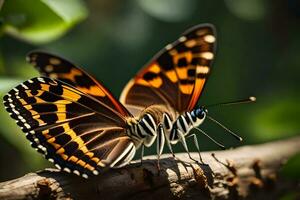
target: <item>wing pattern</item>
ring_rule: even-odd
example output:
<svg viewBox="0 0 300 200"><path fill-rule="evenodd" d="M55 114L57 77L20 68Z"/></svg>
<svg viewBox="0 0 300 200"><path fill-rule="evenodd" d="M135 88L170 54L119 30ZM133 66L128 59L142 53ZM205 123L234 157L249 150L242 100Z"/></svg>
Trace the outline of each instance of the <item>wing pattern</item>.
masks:
<svg viewBox="0 0 300 200"><path fill-rule="evenodd" d="M174 109L180 113L188 110L192 110L196 104L203 90L206 81L211 69L211 65L215 52L215 41L216 37L213 25L200 25L187 30L178 40L173 43L168 45L153 58L125 87L120 98L121 102L131 108L144 108L156 104L166 104L171 105Z"/></svg>
<svg viewBox="0 0 300 200"><path fill-rule="evenodd" d="M27 55L28 62L32 64L39 71L41 75L62 81L91 96L104 103L110 107L115 109L123 115L127 116L131 116L129 112L125 109L123 105L119 103L107 89L93 77L72 63L58 56L43 52L39 51L33 51Z"/></svg>
<svg viewBox="0 0 300 200"><path fill-rule="evenodd" d="M25 133L32 146L35 148L58 167L68 172L73 172L84 177L93 174L98 174L99 168L108 167L120 167L124 160L131 160L135 151L134 145L130 138L125 134L126 125L124 116L110 108L105 104L101 104L92 97L60 81L47 78L34 78L21 84L9 92L4 98L4 103L6 109Z"/></svg>

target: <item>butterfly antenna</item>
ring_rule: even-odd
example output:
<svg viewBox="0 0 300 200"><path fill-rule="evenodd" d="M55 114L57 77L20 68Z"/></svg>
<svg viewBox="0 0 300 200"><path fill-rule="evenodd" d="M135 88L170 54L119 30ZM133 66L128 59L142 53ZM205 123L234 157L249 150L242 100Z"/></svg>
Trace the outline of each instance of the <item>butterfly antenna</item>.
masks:
<svg viewBox="0 0 300 200"><path fill-rule="evenodd" d="M252 103L256 101L256 97L252 96L248 97L249 98L239 100L226 102L222 103L213 104L205 106L206 108L209 107L219 106L228 105L244 104L245 103Z"/></svg>
<svg viewBox="0 0 300 200"><path fill-rule="evenodd" d="M221 127L233 136L238 140L241 141L243 140L242 137L239 136L232 131L228 128L216 120L210 116L207 115L207 118Z"/></svg>
<svg viewBox="0 0 300 200"><path fill-rule="evenodd" d="M222 149L226 149L226 147L220 143L218 142L207 134L207 133L197 127L193 127L196 129L207 137L218 146Z"/></svg>

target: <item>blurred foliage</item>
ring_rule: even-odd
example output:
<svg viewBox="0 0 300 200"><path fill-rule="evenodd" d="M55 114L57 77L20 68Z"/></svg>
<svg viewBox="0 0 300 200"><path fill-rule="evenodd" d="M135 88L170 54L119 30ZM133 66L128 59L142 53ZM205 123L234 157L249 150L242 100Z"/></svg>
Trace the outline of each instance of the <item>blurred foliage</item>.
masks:
<svg viewBox="0 0 300 200"><path fill-rule="evenodd" d="M168 22L176 22L186 20L190 17L191 17L196 8L195 6L196 4L195 0L163 0L165 1L157 0L139 0L137 1L143 10L148 14L160 20L162 20Z"/></svg>
<svg viewBox="0 0 300 200"><path fill-rule="evenodd" d="M267 15L267 11L269 10L267 6L268 6L266 0L251 0L253 1L247 0L225 0L226 5L227 5L229 10L234 14L239 17L246 20L259 20L263 18Z"/></svg>
<svg viewBox="0 0 300 200"><path fill-rule="evenodd" d="M299 200L300 196L300 192L298 191L294 191L296 192L290 192L282 196L279 200Z"/></svg>
<svg viewBox="0 0 300 200"><path fill-rule="evenodd" d="M296 130L300 130L300 124L298 120L300 111L299 102L300 102L300 98L296 96L294 97L287 94L283 98L274 100L269 99L268 103L259 106L255 111L256 113L252 115L251 124L255 124L256 126L250 127L254 134L255 134L255 138L264 141L282 138L284 132L284 136L293 136Z"/></svg>
<svg viewBox="0 0 300 200"><path fill-rule="evenodd" d="M300 171L299 173L300 165L300 154L297 154L289 159L282 168L280 172L280 175L287 179L294 181L295 181L295 184L299 184L300 176ZM296 200L300 199L300 192L299 190L297 191L290 191L285 193L280 199L281 200Z"/></svg>
<svg viewBox="0 0 300 200"><path fill-rule="evenodd" d="M288 161L283 167L281 171L281 174L290 179L299 180L300 180L300 175L299 171L300 167L300 154L297 154L288 160Z"/></svg>
<svg viewBox="0 0 300 200"><path fill-rule="evenodd" d="M65 1L57 0L9 0L4 2L1 12L0 17L2 20L2 24L1 31L5 33L24 40L36 43L45 43L54 40L61 36L69 29L75 24L84 19L87 15L87 11L80 0L63 0Z"/></svg>
<svg viewBox="0 0 300 200"><path fill-rule="evenodd" d="M209 121L205 122L202 127L206 132L229 147L262 142L284 138L299 134L299 100L300 62L299 58L300 46L300 5L298 0L226 0L218 2L207 0L132 0L125 3L120 0L105 1L93 0L82 1L76 0L5 0L0 11L0 30L1 34L0 43L0 93L1 97L11 88L24 80L39 75L25 60L26 52L39 48L61 55L77 63L104 83L118 97L125 83L157 52L168 43L173 41L187 28L200 23L211 23L216 26L218 35L218 48L212 74L199 103L205 105L242 98L252 95L257 96L257 103L250 105L243 105L216 107L209 110L211 115L242 136L245 141L241 144L234 140L225 131ZM10 158L11 162L0 162L0 180L15 177L29 171L39 169L49 164L31 148L25 136L0 105L0 160L7 159L6 152L16 156ZM202 135L198 133L201 150L217 149L215 145ZM146 154L155 152L155 148L146 149ZM177 145L177 151L183 151L181 146ZM292 167L287 171L295 171ZM5 172L10 168L10 173ZM191 150L195 150L191 144ZM12 168L11 163L16 167Z"/></svg>

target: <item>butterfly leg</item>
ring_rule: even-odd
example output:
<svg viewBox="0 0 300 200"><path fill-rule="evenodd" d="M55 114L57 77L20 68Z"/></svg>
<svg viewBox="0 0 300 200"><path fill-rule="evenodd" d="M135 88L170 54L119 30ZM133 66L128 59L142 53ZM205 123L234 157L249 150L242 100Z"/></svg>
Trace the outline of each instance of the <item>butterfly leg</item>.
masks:
<svg viewBox="0 0 300 200"><path fill-rule="evenodd" d="M158 170L160 170L160 162L159 164L161 153L162 155L164 145L165 143L165 135L164 130L162 124L160 124L158 125L157 134L157 162Z"/></svg>
<svg viewBox="0 0 300 200"><path fill-rule="evenodd" d="M166 141L167 145L173 157L173 158L177 158L176 157L173 151L172 146L170 142L170 140L168 136L168 134L167 136L165 131L164 130L164 134Z"/></svg>
<svg viewBox="0 0 300 200"><path fill-rule="evenodd" d="M190 134L192 135L187 136L187 138L193 137L194 143L195 147L196 146L199 156L200 162L203 164L205 164L202 159L200 151L199 144L197 138L198 137L194 134Z"/></svg>
<svg viewBox="0 0 300 200"><path fill-rule="evenodd" d="M191 157L188 147L186 141L184 134L179 130L178 129L178 134L180 141L183 145L184 148L188 155L190 159L198 163L199 162L195 159Z"/></svg>
<svg viewBox="0 0 300 200"><path fill-rule="evenodd" d="M142 144L141 147L141 152L140 165L144 164L143 163L144 151L144 144Z"/></svg>

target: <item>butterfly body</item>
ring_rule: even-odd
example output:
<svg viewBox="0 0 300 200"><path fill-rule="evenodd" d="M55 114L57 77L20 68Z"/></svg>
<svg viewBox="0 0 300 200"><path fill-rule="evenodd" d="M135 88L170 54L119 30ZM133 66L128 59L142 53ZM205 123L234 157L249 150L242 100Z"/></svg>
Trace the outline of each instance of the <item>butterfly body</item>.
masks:
<svg viewBox="0 0 300 200"><path fill-rule="evenodd" d="M31 79L19 85L13 89L3 98L6 109L25 133L32 146L58 167L67 172L72 172L85 178L91 175L97 175L101 169L123 167L132 160L138 148L150 147L156 143L158 157L160 156L166 143L172 153L172 145L181 142L185 149L189 153L186 141L187 137L194 137L195 145L199 150L196 136L189 134L191 129L200 125L204 120L207 112L205 108L196 106L210 72L215 50L215 31L213 26L209 24L204 24L193 27L182 34L180 38L160 51L124 88L119 101L98 81L83 70L70 62L58 56L38 51L29 53L28 60L40 73L41 77Z"/></svg>

